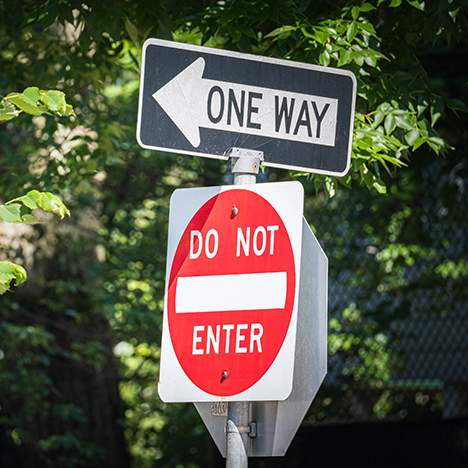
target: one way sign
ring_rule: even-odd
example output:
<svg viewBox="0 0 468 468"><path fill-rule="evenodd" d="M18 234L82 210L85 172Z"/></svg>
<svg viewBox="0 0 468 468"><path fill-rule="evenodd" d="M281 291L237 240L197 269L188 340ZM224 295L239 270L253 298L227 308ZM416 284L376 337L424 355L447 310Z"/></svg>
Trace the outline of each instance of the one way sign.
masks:
<svg viewBox="0 0 468 468"><path fill-rule="evenodd" d="M265 155L265 165L333 175L344 175L349 167L356 87L355 76L349 71L312 65L160 40L150 39L144 44L137 135L137 139L142 147L172 152L225 159L227 150L234 146L262 150Z"/></svg>

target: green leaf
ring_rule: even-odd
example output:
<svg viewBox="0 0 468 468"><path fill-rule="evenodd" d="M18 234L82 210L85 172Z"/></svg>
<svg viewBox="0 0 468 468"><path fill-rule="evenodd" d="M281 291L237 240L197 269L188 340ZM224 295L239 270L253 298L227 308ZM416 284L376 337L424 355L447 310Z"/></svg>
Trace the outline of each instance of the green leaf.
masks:
<svg viewBox="0 0 468 468"><path fill-rule="evenodd" d="M351 62L352 58L352 51L348 48L340 50L340 54L338 63L338 67L340 67Z"/></svg>
<svg viewBox="0 0 468 468"><path fill-rule="evenodd" d="M375 68L377 64L377 61L376 57L369 55L367 55L364 60L366 64L374 68Z"/></svg>
<svg viewBox="0 0 468 468"><path fill-rule="evenodd" d="M360 23L361 28L368 32L371 35L376 38L377 38L377 34L373 25L370 23L366 21L364 21Z"/></svg>
<svg viewBox="0 0 468 468"><path fill-rule="evenodd" d="M3 294L9 290L9 289L13 280L17 286L25 282L27 278L27 274L25 269L21 266L17 264L7 261L0 261L0 294Z"/></svg>
<svg viewBox="0 0 468 468"><path fill-rule="evenodd" d="M125 20L125 28L130 38L134 44L138 46L140 41L139 40L139 35L138 30L134 23L132 23L127 17Z"/></svg>
<svg viewBox="0 0 468 468"><path fill-rule="evenodd" d="M375 7L371 4L367 2L360 6L360 11L363 12L367 12L375 9Z"/></svg>
<svg viewBox="0 0 468 468"><path fill-rule="evenodd" d="M384 125L385 131L388 135L392 133L394 130L396 126L396 120L394 115L392 114L388 114L385 119Z"/></svg>
<svg viewBox="0 0 468 468"><path fill-rule="evenodd" d="M12 119L19 115L20 113L12 103L4 99L3 98L0 102L0 121L7 121Z"/></svg>
<svg viewBox="0 0 468 468"><path fill-rule="evenodd" d="M328 51L326 50L324 50L319 56L319 61L320 65L324 66L328 66L330 62L330 55Z"/></svg>
<svg viewBox="0 0 468 468"><path fill-rule="evenodd" d="M46 212L57 214L62 219L70 214L68 209L59 197L49 192L40 192L36 190L32 190L25 195L16 198L0 206L0 220L12 223L26 223L30 224L39 221L30 212L35 209L40 209ZM22 211L26 208L26 212Z"/></svg>
<svg viewBox="0 0 468 468"><path fill-rule="evenodd" d="M38 197L32 195L36 193L34 192L40 193L36 191L32 191L27 194L28 195L23 196L18 199L15 199L21 201L26 207L32 210L37 208L38 207L37 203Z"/></svg>
<svg viewBox="0 0 468 468"><path fill-rule="evenodd" d="M382 159L391 163L398 167L408 166L406 164L401 161L401 160L387 154L383 153L380 154L380 155Z"/></svg>
<svg viewBox="0 0 468 468"><path fill-rule="evenodd" d="M41 96L40 92L38 87L29 87L24 90L22 94L32 101L37 104Z"/></svg>
<svg viewBox="0 0 468 468"><path fill-rule="evenodd" d="M47 91L41 91L41 100L47 108L47 109L53 113L56 113L63 116L66 112L66 106L67 106L66 102L65 95L62 91L54 90Z"/></svg>
<svg viewBox="0 0 468 468"><path fill-rule="evenodd" d="M358 53L353 53L354 61L360 68L362 66L364 62L364 58L360 52L356 52Z"/></svg>
<svg viewBox="0 0 468 468"><path fill-rule="evenodd" d="M438 137L431 137L426 140L426 142L433 151L437 154L439 154L440 150L442 150L444 146L444 140Z"/></svg>
<svg viewBox="0 0 468 468"><path fill-rule="evenodd" d="M375 128L380 125L380 124L383 120L386 114L384 111L380 110L379 110L375 113L374 117L373 126Z"/></svg>
<svg viewBox="0 0 468 468"><path fill-rule="evenodd" d="M37 87L28 87L21 93L14 92L7 95L0 103L0 121L5 121L10 120L18 115L23 111L31 115L37 116L48 112L62 116L70 116L74 114L72 106L66 103L64 92L56 90L41 90Z"/></svg>
<svg viewBox="0 0 468 468"><path fill-rule="evenodd" d="M21 208L21 204L17 203L15 203L8 205L0 205L0 221L4 222L13 223L21 223L22 221Z"/></svg>
<svg viewBox="0 0 468 468"><path fill-rule="evenodd" d="M296 26L286 25L281 27L280 27L270 32L269 34L265 35L265 38L272 38L287 33L289 33L296 30L297 28Z"/></svg>
<svg viewBox="0 0 468 468"><path fill-rule="evenodd" d="M459 11L460 13L460 8L455 8L455 9L448 12L454 23L456 22Z"/></svg>
<svg viewBox="0 0 468 468"><path fill-rule="evenodd" d="M407 3L414 7L415 8L421 11L424 11L425 9L425 3L424 1L414 0L407 0Z"/></svg>
<svg viewBox="0 0 468 468"><path fill-rule="evenodd" d="M334 197L336 193L335 186L335 182L332 178L328 177L326 177L325 180L325 187L328 194L330 198Z"/></svg>
<svg viewBox="0 0 468 468"><path fill-rule="evenodd" d="M315 28L313 34L309 33L305 28L301 28L301 32L305 35L303 36L313 39L323 45L325 45L329 39L330 35L330 31L328 29L324 29L319 27Z"/></svg>
<svg viewBox="0 0 468 468"><path fill-rule="evenodd" d="M387 189L385 185L380 181L374 181L372 185L372 186L377 192L381 194L385 194L387 193Z"/></svg>
<svg viewBox="0 0 468 468"><path fill-rule="evenodd" d="M27 96L21 93L9 93L4 99L10 102L23 111L29 114L36 116L40 115L44 112L44 108L42 106L38 106L34 100Z"/></svg>
<svg viewBox="0 0 468 468"><path fill-rule="evenodd" d="M419 136L415 141L413 144L413 151L415 151L417 149L423 144L427 141L427 138L423 136Z"/></svg>
<svg viewBox="0 0 468 468"><path fill-rule="evenodd" d="M354 22L351 22L347 30L346 37L349 42L353 42L352 41L356 35L358 30L358 26L357 22L353 21Z"/></svg>
<svg viewBox="0 0 468 468"><path fill-rule="evenodd" d="M413 145L418 137L419 135L419 130L417 129L412 129L412 130L405 134L405 140L408 145Z"/></svg>
<svg viewBox="0 0 468 468"><path fill-rule="evenodd" d="M396 115L395 118L396 126L405 130L411 130L414 128L410 121L409 117L406 113L402 115Z"/></svg>

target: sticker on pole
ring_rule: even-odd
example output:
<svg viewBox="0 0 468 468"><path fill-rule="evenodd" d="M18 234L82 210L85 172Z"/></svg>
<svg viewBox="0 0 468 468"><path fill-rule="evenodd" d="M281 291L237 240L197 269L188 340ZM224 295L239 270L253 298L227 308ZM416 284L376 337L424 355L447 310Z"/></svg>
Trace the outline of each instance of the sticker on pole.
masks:
<svg viewBox="0 0 468 468"><path fill-rule="evenodd" d="M159 392L163 401L276 400L286 399L291 391L294 361L300 257L302 233L303 189L298 182L216 187L177 190L171 199L165 300Z"/></svg>

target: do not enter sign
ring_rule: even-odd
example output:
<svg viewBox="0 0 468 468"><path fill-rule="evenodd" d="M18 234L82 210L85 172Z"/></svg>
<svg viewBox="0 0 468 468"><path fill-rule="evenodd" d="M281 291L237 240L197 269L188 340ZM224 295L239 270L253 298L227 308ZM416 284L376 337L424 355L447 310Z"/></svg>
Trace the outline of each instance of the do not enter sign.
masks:
<svg viewBox="0 0 468 468"><path fill-rule="evenodd" d="M293 369L300 256L303 195L301 186L298 182L179 190L174 193L171 203L165 309L159 392L164 401L251 400L285 399L291 391Z"/></svg>
<svg viewBox="0 0 468 468"><path fill-rule="evenodd" d="M184 232L177 248L170 272L168 294L168 321L171 340L180 365L192 382L207 393L223 396L238 394L255 384L272 364L283 342L291 320L296 282L293 253L288 233L279 215L267 200L252 191L239 189L223 192L209 199L194 215Z"/></svg>

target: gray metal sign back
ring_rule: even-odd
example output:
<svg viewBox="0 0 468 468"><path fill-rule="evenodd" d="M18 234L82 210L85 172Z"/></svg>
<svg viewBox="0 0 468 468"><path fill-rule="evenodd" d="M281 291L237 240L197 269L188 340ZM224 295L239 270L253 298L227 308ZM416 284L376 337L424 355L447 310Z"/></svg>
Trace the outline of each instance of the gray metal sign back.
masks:
<svg viewBox="0 0 468 468"><path fill-rule="evenodd" d="M137 133L137 140L142 147L171 152L223 159L227 159L227 150L232 147L259 149L265 153L264 165L332 175L344 175L349 169L356 88L355 76L349 71L216 49L153 39L144 43L140 90Z"/></svg>
<svg viewBox="0 0 468 468"><path fill-rule="evenodd" d="M320 245L304 219L303 220L303 233L297 334L293 388L291 395L285 401L260 401L251 403L250 416L249 420L256 422L256 437L249 439L248 456L283 456L297 431L327 372L327 296L328 260ZM226 457L226 437L225 432L227 403L193 403L209 431L222 455Z"/></svg>

